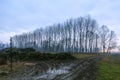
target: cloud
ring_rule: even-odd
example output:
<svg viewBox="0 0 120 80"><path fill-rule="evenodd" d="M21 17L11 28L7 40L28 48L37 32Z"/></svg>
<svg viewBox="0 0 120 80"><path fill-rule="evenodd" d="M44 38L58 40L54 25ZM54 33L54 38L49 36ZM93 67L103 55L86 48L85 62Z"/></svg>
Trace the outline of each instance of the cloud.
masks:
<svg viewBox="0 0 120 80"><path fill-rule="evenodd" d="M100 25L104 25L103 24L107 25L110 29L115 31L120 38L119 34L120 36L120 31L119 33L120 27L120 23L119 22L120 18L119 13L120 15L120 8L119 10L120 5L120 1L118 0L112 1L114 0L99 0L94 7L89 13L90 15L98 21Z"/></svg>
<svg viewBox="0 0 120 80"><path fill-rule="evenodd" d="M7 43L9 42L10 36L12 36L16 34L17 33L12 32L6 33L8 32L3 32L1 33L0 31L0 35L1 39L0 37L0 42Z"/></svg>
<svg viewBox="0 0 120 80"><path fill-rule="evenodd" d="M6 31L8 30L2 31L0 31L0 42L7 43L9 42L10 37L13 37L15 35L20 35L20 34L29 32L35 30L37 28L32 28L32 25L31 28L27 29L17 29L13 31L8 31L10 30Z"/></svg>
<svg viewBox="0 0 120 80"><path fill-rule="evenodd" d="M120 1L118 0L80 0L0 0L0 36L5 35L7 41L8 41L8 36L6 36L8 34L9 36L17 33L21 33L26 31L30 31L35 29L38 28L43 27L54 24L54 23L63 22L70 18L76 18L80 16L85 16L89 14L98 21L98 22L101 26L103 24L108 25L109 28L116 31L117 34L120 35L120 31L119 33L120 27L119 29L120 25L119 21L120 19L119 13L120 15L120 8L119 10L120 5ZM0 40L5 41L1 39L0 37L0 39Z"/></svg>

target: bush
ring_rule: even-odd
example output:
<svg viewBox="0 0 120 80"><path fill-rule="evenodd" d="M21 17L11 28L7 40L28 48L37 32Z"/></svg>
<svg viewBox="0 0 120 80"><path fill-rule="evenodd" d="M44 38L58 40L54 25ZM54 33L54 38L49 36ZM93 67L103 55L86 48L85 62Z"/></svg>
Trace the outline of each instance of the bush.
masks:
<svg viewBox="0 0 120 80"><path fill-rule="evenodd" d="M16 61L33 61L48 60L69 60L67 59L71 60L76 58L74 57L69 53L51 53L47 52L49 53L43 52L45 53L37 52L32 48L18 49L20 48L16 49L18 48L13 48L12 55L13 60ZM6 51L6 54L1 54L0 57L2 56L2 58L7 57L9 59L11 55L10 51L9 47L8 49L3 50Z"/></svg>
<svg viewBox="0 0 120 80"><path fill-rule="evenodd" d="M58 53L54 54L46 53L34 52L30 52L28 53L19 53L14 56L14 57L16 60L27 61L34 61L47 60L67 60L70 59L68 60L75 59L75 56L74 58L71 54L65 53Z"/></svg>
<svg viewBox="0 0 120 80"><path fill-rule="evenodd" d="M3 65L7 63L7 60L4 58L0 58L0 65Z"/></svg>

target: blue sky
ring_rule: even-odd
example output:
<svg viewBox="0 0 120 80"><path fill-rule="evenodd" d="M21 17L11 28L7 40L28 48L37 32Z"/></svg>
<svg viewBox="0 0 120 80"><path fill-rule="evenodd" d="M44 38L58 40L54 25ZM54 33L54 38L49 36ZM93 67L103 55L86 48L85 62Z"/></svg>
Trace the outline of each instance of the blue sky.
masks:
<svg viewBox="0 0 120 80"><path fill-rule="evenodd" d="M98 23L101 26L103 24L107 25L108 27L116 32L119 38L120 32L120 21L119 23L120 17L120 0L0 0L0 42L4 42L5 43L9 41L9 37L14 35L16 34L20 34L24 32L27 32L35 30L37 28L43 27L54 24L54 23L63 22L70 18L76 18L82 16L91 15L92 18L96 19Z"/></svg>

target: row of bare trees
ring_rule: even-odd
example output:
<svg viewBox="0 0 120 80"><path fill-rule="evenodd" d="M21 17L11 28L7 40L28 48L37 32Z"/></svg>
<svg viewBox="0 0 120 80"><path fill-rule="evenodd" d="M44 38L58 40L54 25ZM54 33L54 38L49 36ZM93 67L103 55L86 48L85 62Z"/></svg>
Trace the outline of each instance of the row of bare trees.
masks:
<svg viewBox="0 0 120 80"><path fill-rule="evenodd" d="M103 25L102 27L99 27L96 21L97 20L91 19L90 15L85 17L80 17L76 19L70 19L65 22L61 24L62 23L55 24L51 26L45 27L47 28L42 28L38 29L33 32L27 33L25 33L21 35L17 35L13 37L12 38L13 43L14 47L21 48L27 48L31 47L36 49L36 50L48 52L72 52L70 53L79 52L98 52L100 51L105 52L109 52L116 46L115 39L115 33L114 31L110 31L107 26Z"/></svg>

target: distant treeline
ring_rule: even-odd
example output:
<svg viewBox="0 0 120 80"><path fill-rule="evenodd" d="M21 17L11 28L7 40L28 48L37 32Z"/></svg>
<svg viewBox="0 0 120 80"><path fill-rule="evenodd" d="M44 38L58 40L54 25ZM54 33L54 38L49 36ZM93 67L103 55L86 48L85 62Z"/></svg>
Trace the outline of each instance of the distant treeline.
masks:
<svg viewBox="0 0 120 80"><path fill-rule="evenodd" d="M9 44L7 44L0 42L0 50L4 49L9 47Z"/></svg>
<svg viewBox="0 0 120 80"><path fill-rule="evenodd" d="M115 36L115 32L108 29L108 27L104 25L100 27L99 27L97 22L89 16L85 16L87 17L80 17L76 19L70 19L63 23L54 24L54 25L46 27L47 28L41 28L36 30L32 32L26 33L24 33L20 35L16 35L13 37L12 38L12 43L14 47L19 48L30 48L30 47L42 52L69 52L73 53L78 52L101 52L99 51L105 52L109 52L113 49L114 49L116 45Z"/></svg>

